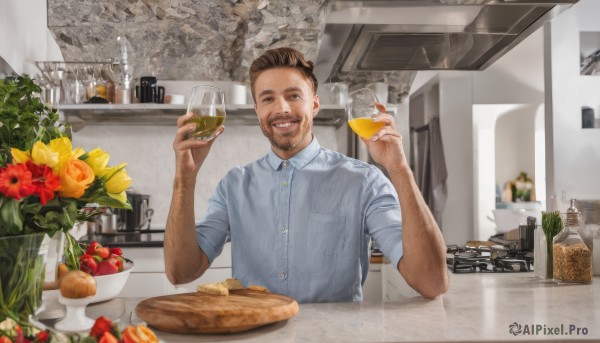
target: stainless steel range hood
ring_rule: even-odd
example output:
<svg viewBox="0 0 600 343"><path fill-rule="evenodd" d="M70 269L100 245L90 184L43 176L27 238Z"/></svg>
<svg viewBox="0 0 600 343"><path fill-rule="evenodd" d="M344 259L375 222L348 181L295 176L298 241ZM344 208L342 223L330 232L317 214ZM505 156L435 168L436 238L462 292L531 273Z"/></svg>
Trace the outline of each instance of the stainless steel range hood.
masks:
<svg viewBox="0 0 600 343"><path fill-rule="evenodd" d="M574 4L577 0L425 0L354 1L332 0L329 4L324 35L316 62L316 71L320 81L336 79L337 74L343 72L408 70L483 70L546 22Z"/></svg>

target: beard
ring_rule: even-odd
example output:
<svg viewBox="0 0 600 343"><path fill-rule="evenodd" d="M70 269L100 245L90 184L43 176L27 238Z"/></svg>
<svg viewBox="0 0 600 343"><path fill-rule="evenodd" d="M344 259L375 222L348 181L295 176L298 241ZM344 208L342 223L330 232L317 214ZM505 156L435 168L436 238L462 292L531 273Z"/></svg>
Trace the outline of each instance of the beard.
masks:
<svg viewBox="0 0 600 343"><path fill-rule="evenodd" d="M273 147L279 150L288 152L294 150L308 133L310 133L310 124L306 117L299 117L288 115L284 116L275 116L268 119L265 123L259 120L260 127L265 137L267 137ZM296 121L300 123L295 130L287 132L281 134L275 133L272 125L274 122L281 120Z"/></svg>

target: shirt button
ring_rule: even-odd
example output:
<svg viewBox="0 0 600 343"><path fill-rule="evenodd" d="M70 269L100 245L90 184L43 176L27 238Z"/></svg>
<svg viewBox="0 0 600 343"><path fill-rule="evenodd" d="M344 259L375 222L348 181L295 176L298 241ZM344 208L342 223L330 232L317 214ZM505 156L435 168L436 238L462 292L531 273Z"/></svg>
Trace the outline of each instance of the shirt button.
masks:
<svg viewBox="0 0 600 343"><path fill-rule="evenodd" d="M286 273L282 272L280 274L280 278L283 279L287 278L286 277Z"/></svg>
<svg viewBox="0 0 600 343"><path fill-rule="evenodd" d="M288 167L288 163L289 165L288 161L283 161L283 167Z"/></svg>
<svg viewBox="0 0 600 343"><path fill-rule="evenodd" d="M285 226L281 228L281 233L286 234L287 233L287 229Z"/></svg>
<svg viewBox="0 0 600 343"><path fill-rule="evenodd" d="M284 182L282 183L284 187L285 185L287 187L288 186L288 182Z"/></svg>

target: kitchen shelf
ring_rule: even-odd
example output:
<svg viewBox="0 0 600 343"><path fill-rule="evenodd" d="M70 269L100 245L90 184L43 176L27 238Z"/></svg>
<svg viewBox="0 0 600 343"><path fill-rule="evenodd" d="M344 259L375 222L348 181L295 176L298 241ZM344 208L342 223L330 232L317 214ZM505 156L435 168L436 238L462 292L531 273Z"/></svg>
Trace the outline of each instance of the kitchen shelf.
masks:
<svg viewBox="0 0 600 343"><path fill-rule="evenodd" d="M180 105L145 103L136 104L68 104L60 105L59 109L67 122L71 123L74 131L78 131L88 125L111 125L115 124L138 125L176 125L176 119L187 111L187 105ZM251 125L259 124L254 109L254 105L226 105L227 116L226 123L232 124ZM322 105L319 113L314 120L314 124L339 127L344 121L344 108L337 105Z"/></svg>

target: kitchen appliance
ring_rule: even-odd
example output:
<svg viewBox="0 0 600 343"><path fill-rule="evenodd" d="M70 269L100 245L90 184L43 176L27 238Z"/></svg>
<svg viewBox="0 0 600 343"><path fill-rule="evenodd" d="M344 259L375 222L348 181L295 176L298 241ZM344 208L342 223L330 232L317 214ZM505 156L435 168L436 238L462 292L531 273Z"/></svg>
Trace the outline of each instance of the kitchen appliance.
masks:
<svg viewBox="0 0 600 343"><path fill-rule="evenodd" d="M413 75L415 70L483 70L506 53L547 22L574 4L578 0L514 0L508 1L486 0L471 1L465 0L402 0L364 1L332 0L327 3L324 32L316 61L315 73L319 82L342 80L345 74L353 72L405 70L404 74Z"/></svg>
<svg viewBox="0 0 600 343"><path fill-rule="evenodd" d="M529 216L527 219L527 225L520 225L518 233L519 233L518 240L518 249L526 251L534 251L534 233L536 228L537 218Z"/></svg>
<svg viewBox="0 0 600 343"><path fill-rule="evenodd" d="M165 89L163 86L157 86L157 78L150 76L145 76L140 78L140 84L138 94L138 96L140 103L164 103Z"/></svg>
<svg viewBox="0 0 600 343"><path fill-rule="evenodd" d="M132 210L126 212L126 224L124 228L125 231L138 231L144 229L144 225L146 230L150 229L151 218L154 212L149 206L150 195L145 194L133 193L127 193L128 200L132 207Z"/></svg>
<svg viewBox="0 0 600 343"><path fill-rule="evenodd" d="M107 234L117 234L119 216L115 213L112 213L112 211L108 211L99 215L96 221L96 229L98 233Z"/></svg>
<svg viewBox="0 0 600 343"><path fill-rule="evenodd" d="M483 245L476 247L466 246L460 247L457 245L447 245L447 256L446 258L448 269L454 273L470 273L481 272L485 273L500 272L527 272L532 271L533 259L533 252L517 249L516 245L512 244L507 246L501 245L495 245L489 246Z"/></svg>

